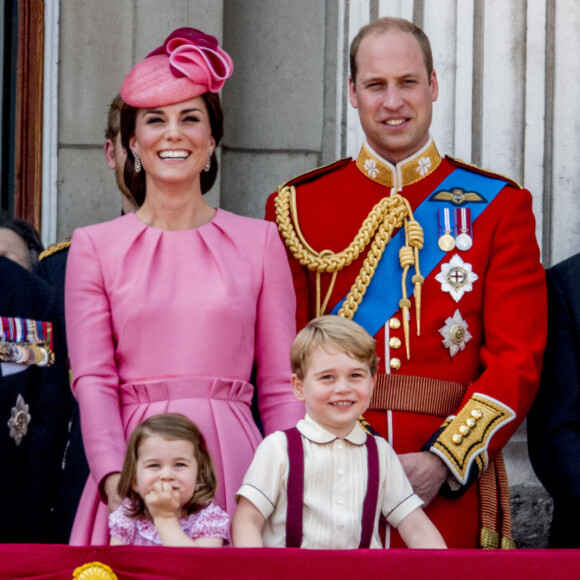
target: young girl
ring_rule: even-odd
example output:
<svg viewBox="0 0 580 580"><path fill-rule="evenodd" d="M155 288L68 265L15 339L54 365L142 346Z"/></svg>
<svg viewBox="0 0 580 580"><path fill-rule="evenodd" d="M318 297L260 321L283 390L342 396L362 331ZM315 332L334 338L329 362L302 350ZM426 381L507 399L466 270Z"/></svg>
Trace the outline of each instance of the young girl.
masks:
<svg viewBox="0 0 580 580"><path fill-rule="evenodd" d="M176 413L154 415L138 425L130 437L118 488L119 494L124 500L122 505L109 516L110 544L219 547L228 540L229 518L223 510L212 502L217 485L215 471L203 437L196 425L183 415Z"/></svg>

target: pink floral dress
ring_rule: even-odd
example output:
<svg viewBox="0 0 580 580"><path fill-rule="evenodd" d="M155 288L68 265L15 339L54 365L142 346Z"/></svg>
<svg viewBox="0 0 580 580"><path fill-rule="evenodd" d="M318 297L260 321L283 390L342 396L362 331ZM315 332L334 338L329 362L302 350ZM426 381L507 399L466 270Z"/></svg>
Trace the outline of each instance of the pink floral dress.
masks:
<svg viewBox="0 0 580 580"><path fill-rule="evenodd" d="M133 518L128 516L126 510L128 505L127 500L109 516L109 523L110 535L127 545L144 546L162 546L161 540L153 522L144 516ZM198 512L184 517L179 520L182 529L191 539L206 538L222 538L226 544L229 540L229 518L226 512L212 502L210 505Z"/></svg>

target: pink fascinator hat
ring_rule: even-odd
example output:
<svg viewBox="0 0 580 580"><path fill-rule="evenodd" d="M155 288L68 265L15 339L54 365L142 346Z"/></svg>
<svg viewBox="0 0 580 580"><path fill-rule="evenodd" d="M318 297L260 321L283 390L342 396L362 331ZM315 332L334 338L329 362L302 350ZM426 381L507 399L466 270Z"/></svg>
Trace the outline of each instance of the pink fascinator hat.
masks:
<svg viewBox="0 0 580 580"><path fill-rule="evenodd" d="M229 55L219 47L216 38L193 28L180 28L171 33L162 45L131 69L122 83L121 96L124 102L136 108L154 108L182 102L199 96L207 92L218 93L233 72L233 63Z"/></svg>

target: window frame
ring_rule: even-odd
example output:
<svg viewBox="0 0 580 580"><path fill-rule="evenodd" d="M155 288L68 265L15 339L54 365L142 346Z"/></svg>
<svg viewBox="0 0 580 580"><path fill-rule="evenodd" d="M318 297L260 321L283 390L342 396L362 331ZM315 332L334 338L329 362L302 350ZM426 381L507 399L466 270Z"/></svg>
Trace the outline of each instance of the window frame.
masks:
<svg viewBox="0 0 580 580"><path fill-rule="evenodd" d="M41 232L42 212L42 152L43 130L43 84L44 62L44 0L18 0L18 31L16 97L14 203L14 213L16 218L25 220Z"/></svg>

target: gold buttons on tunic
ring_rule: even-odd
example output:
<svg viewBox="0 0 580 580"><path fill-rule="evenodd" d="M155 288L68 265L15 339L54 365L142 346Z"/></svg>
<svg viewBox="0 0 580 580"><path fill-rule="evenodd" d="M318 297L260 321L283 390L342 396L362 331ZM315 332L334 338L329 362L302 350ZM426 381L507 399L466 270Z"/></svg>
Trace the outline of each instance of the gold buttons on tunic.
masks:
<svg viewBox="0 0 580 580"><path fill-rule="evenodd" d="M393 349L400 349L402 345L402 341L397 337L391 337L389 341L389 347Z"/></svg>
<svg viewBox="0 0 580 580"><path fill-rule="evenodd" d="M457 445L461 445L466 437L470 435L473 428L477 426L477 421L483 417L483 412L478 409L473 409L470 414L471 416L466 419L464 425L459 426L458 433L453 434L451 439L453 443Z"/></svg>
<svg viewBox="0 0 580 580"><path fill-rule="evenodd" d="M467 425L463 425L459 427L459 432L462 436L466 437L465 436L469 435L471 430L470 429Z"/></svg>
<svg viewBox="0 0 580 580"><path fill-rule="evenodd" d="M394 317L389 320L389 327L392 329L399 329L401 326L401 321L397 318Z"/></svg>
<svg viewBox="0 0 580 580"><path fill-rule="evenodd" d="M452 440L454 444L459 445L462 443L463 439L461 435L457 433L452 436Z"/></svg>
<svg viewBox="0 0 580 580"><path fill-rule="evenodd" d="M390 365L391 369L395 370L399 370L401 366L401 360L398 358L392 358L390 361Z"/></svg>

